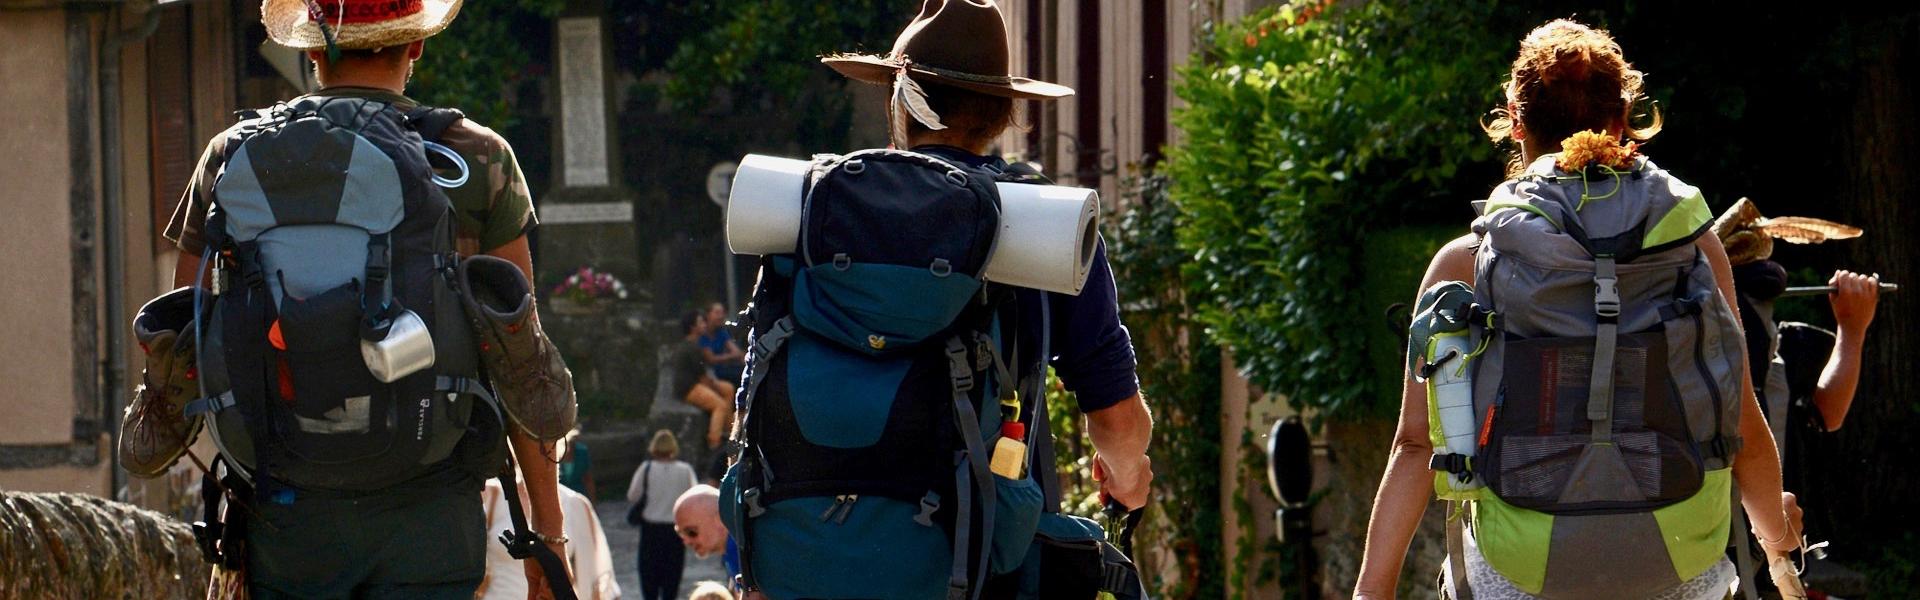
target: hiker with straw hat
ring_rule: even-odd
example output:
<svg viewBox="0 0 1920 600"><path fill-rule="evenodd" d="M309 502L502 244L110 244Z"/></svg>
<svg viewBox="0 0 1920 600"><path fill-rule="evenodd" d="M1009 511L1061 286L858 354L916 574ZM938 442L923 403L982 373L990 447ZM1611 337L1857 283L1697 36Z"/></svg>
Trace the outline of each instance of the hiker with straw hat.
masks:
<svg viewBox="0 0 1920 600"><path fill-rule="evenodd" d="M1831 332L1806 323L1775 321L1776 300L1797 294L1789 292L1787 268L1771 259L1776 240L1800 245L1856 238L1866 233L1858 227L1807 217L1765 217L1751 199L1741 198L1714 221L1712 231L1727 249L1749 361L1748 375L1759 399L1783 466L1784 498L1796 530L1800 529L1801 511L1795 491L1805 491L1810 474L1827 466L1811 462L1803 451L1814 434L1839 430L1856 396L1867 331L1875 315L1878 298L1883 286L1878 276L1836 269L1829 278L1827 297L1837 328ZM1757 587L1743 591L1748 598L1772 591L1765 577L1752 577ZM1751 538L1735 539L1733 544L1752 544Z"/></svg>
<svg viewBox="0 0 1920 600"><path fill-rule="evenodd" d="M463 0L263 0L260 17L271 40L307 55L322 89L266 109L242 113L243 121L211 140L165 233L182 250L174 282L200 291L184 313L211 316L169 326L200 333L201 352L184 351L184 366L150 374L149 386L130 410L121 449L135 473L165 469L205 422L221 451L208 482L210 515L196 533L206 557L242 580L252 598L471 598L485 573L487 529L479 498L483 479L497 477L515 499L509 451L523 476L529 503L509 502L515 529L500 540L524 566L531 598L571 598L553 444L573 427L575 408L570 376L533 310L527 233L537 224L525 179L505 138L452 109L423 107L403 93L428 38L450 26ZM338 282L314 279L343 272Z"/></svg>
<svg viewBox="0 0 1920 600"><path fill-rule="evenodd" d="M1037 584L1045 597L1093 597L1101 583L1123 600L1144 594L1120 550L1104 545L1097 523L1059 514L1060 498L1041 390L1049 364L1077 400L1095 448L1092 472L1111 508L1122 514L1145 506L1153 473L1146 454L1153 422L1139 391L1130 336L1118 317L1117 295L1103 243L1096 244L1087 281L1077 296L978 282L965 265L997 227L978 216L999 213L995 182L1048 183L1033 169L1017 170L990 153L997 137L1013 125L1017 101L1063 99L1073 89L1012 74L1006 20L994 0L927 0L884 55L839 54L822 57L823 64L860 83L888 86L889 150L864 150L827 163L817 185L814 204L852 213L880 206L913 205L922 217L862 231L825 228L821 240L849 240L828 268L886 275L901 283L871 296L873 303L924 301L898 312L916 312L937 301L958 309L873 335L834 338L810 316L838 310L835 298L809 298L798 291L834 275L779 266L793 257L768 257L747 321L755 324L735 440L745 448L721 485L721 513L742 554L742 588L772 598L1032 598ZM901 334L925 320L947 333ZM874 359L845 360L851 339ZM851 320L896 314L890 306L865 310ZM862 406L861 418L828 406ZM891 252L890 264L862 263Z"/></svg>

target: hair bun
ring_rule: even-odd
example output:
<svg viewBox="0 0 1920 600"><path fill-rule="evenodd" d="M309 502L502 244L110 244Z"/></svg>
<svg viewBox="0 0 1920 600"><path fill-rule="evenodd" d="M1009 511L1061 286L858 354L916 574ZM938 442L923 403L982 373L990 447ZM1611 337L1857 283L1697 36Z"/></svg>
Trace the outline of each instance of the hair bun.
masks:
<svg viewBox="0 0 1920 600"><path fill-rule="evenodd" d="M1558 84L1580 84L1589 81L1593 77L1594 61L1591 49L1582 44L1566 47L1556 48L1554 60L1542 66L1540 75L1541 83L1550 86Z"/></svg>

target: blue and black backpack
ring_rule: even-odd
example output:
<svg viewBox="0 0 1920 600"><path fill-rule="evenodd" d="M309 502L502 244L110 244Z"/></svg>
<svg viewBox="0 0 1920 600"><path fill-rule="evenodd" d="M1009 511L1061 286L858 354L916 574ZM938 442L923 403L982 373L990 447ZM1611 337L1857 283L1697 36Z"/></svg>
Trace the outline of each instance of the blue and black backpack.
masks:
<svg viewBox="0 0 1920 600"><path fill-rule="evenodd" d="M1027 457L1040 473L1053 472L1040 391L1041 356L1018 357L1011 339L1019 323L1014 288L985 281L982 275L1000 232L999 173L908 151L872 150L816 157L805 185L801 236L795 254L764 257L747 322L751 325L746 373L739 394L738 458L721 483L722 515L742 553L742 583L776 598L974 598L1000 595L1032 597L1040 582L1022 575L1038 558L1036 534L1052 527L1065 544L1090 547L1097 563L1101 533L1091 521L1075 518L1042 519L1048 497L1028 467L1014 479L989 471L989 453L1001 435L1015 435L1045 455Z"/></svg>

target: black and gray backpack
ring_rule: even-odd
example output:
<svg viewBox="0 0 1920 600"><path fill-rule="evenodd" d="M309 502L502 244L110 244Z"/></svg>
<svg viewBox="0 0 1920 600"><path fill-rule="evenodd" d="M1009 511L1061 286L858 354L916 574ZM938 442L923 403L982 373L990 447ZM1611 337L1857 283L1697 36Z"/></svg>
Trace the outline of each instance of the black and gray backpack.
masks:
<svg viewBox="0 0 1920 600"><path fill-rule="evenodd" d="M474 419L474 398L485 398L473 336L454 287L454 215L429 159L431 141L462 116L456 110L421 108L405 110L378 99L309 96L251 114L229 131L206 228L210 305L200 309L200 381L203 397L187 411L211 413L213 436L222 454L258 484L262 479L303 489L379 490L421 475L447 462L471 428L484 428L491 437L462 450L476 469L499 469L501 420ZM371 344L399 335L427 336L431 347L414 345L415 361L403 371L378 374Z"/></svg>

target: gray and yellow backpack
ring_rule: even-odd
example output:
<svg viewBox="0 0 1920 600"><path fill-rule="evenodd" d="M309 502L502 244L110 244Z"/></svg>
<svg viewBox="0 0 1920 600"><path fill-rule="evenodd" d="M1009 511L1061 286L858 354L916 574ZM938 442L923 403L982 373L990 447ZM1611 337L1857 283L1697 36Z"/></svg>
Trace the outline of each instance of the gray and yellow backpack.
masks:
<svg viewBox="0 0 1920 600"><path fill-rule="evenodd" d="M1429 290L1419 302L1411 344L1416 378L1427 382L1436 492L1449 503L1449 570L1455 596L1466 596L1462 536L1469 534L1488 565L1524 592L1545 598L1642 598L1700 575L1724 556L1731 518L1731 463L1737 448L1743 349L1740 331L1703 253L1693 244L1714 219L1700 192L1639 157L1624 171L1593 165L1580 172L1562 171L1548 155L1496 189L1472 227L1480 238L1473 283L1445 282Z"/></svg>

